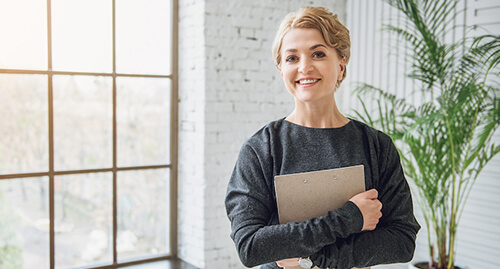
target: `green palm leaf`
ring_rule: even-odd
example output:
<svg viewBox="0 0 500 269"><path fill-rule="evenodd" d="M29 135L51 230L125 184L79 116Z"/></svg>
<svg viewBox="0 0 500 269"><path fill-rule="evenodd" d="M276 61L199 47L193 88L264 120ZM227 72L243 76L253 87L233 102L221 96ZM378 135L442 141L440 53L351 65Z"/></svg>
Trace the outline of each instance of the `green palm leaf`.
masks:
<svg viewBox="0 0 500 269"><path fill-rule="evenodd" d="M405 42L405 48L410 51L411 70L406 75L417 82L413 93L424 96L429 94L434 98L416 106L383 89L366 84L359 85L355 91L362 105L362 111L355 111L356 116L387 133L396 143L406 175L414 182L423 211L426 225L433 233L429 234L430 254L433 266L440 269L452 268L454 261L454 248L456 232L465 203L474 183L485 165L500 151L500 146L495 145L492 138L500 123L500 102L496 95L500 90L500 83L496 80L500 74L500 36L486 35L478 37L465 37L452 43L445 42L445 36L459 27L463 27L464 32L468 32L469 28L453 24L457 16L457 1L445 0L385 0L391 5L399 10L406 19L405 28L388 25L384 29L401 37ZM378 100L371 105L376 108L371 112L364 100ZM360 98L368 95L372 98Z"/></svg>

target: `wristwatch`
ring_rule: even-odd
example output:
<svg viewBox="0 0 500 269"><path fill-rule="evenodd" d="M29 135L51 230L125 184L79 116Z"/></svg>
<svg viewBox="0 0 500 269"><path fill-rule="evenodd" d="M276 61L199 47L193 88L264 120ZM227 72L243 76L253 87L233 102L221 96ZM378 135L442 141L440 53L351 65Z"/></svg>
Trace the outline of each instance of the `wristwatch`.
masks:
<svg viewBox="0 0 500 269"><path fill-rule="evenodd" d="M311 258L308 257L304 258L299 258L298 262L301 267L304 268L312 268L313 266L313 262L309 259Z"/></svg>

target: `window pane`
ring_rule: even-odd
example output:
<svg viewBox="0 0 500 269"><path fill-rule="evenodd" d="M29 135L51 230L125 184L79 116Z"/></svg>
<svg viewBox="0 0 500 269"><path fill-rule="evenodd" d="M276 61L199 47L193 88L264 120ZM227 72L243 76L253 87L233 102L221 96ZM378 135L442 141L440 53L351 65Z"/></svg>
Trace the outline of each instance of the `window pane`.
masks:
<svg viewBox="0 0 500 269"><path fill-rule="evenodd" d="M54 144L55 170L98 168L112 167L112 79L105 77L77 76L54 76Z"/></svg>
<svg viewBox="0 0 500 269"><path fill-rule="evenodd" d="M53 66L54 70L75 71L102 72L112 72L112 1L94 0L52 0L52 30Z"/></svg>
<svg viewBox="0 0 500 269"><path fill-rule="evenodd" d="M0 180L0 268L8 269L29 268L49 268L49 217L48 178L44 177L42 178L32 178Z"/></svg>
<svg viewBox="0 0 500 269"><path fill-rule="evenodd" d="M30 69L47 70L47 23L46 18L47 14L46 1L34 0L16 0L14 1L4 0L0 2L0 35L1 39L0 46L0 68L13 69Z"/></svg>
<svg viewBox="0 0 500 269"><path fill-rule="evenodd" d="M57 268L72 266L80 266L105 262L112 263L112 173L94 173L92 174L83 174L55 177L55 263Z"/></svg>
<svg viewBox="0 0 500 269"><path fill-rule="evenodd" d="M117 80L117 122L118 166L129 166L159 164L165 164L169 162L170 124L170 80L161 78L127 78L119 77Z"/></svg>
<svg viewBox="0 0 500 269"><path fill-rule="evenodd" d="M0 141L0 174L5 174L48 171L48 110L47 77L43 75L0 74L0 132L1 136Z"/></svg>
<svg viewBox="0 0 500 269"><path fill-rule="evenodd" d="M169 224L168 220L169 210L169 169L156 169L153 170L127 171L118 173L118 229L117 248L119 261L129 258L169 252Z"/></svg>
<svg viewBox="0 0 500 269"><path fill-rule="evenodd" d="M145 0L141 1L131 0L121 0L116 2L116 51L117 73L163 74L170 74L171 56L171 18L170 1L158 0Z"/></svg>

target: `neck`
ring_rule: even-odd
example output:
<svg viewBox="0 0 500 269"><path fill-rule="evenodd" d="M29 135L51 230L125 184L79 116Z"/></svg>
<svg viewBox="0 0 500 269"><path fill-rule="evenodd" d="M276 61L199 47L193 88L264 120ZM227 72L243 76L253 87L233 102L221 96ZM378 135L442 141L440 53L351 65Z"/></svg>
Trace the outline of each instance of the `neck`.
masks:
<svg viewBox="0 0 500 269"><path fill-rule="evenodd" d="M347 118L339 111L333 98L333 102L329 102L328 104L315 104L307 103L296 100L295 104L295 108L293 112L286 118L286 120L299 125L307 127L316 128L336 128L341 127L347 124L350 120Z"/></svg>

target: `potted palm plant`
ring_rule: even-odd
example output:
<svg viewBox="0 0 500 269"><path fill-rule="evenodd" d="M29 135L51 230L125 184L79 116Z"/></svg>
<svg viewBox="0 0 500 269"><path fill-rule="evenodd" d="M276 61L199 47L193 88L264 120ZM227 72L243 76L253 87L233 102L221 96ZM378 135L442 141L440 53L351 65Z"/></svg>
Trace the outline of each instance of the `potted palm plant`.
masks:
<svg viewBox="0 0 500 269"><path fill-rule="evenodd" d="M385 0L392 6L400 10L407 22L402 24L405 28L388 25L387 29L402 37L411 53L411 69L408 75L414 82L413 94L425 97L423 102L415 104L385 90L366 84L356 87L362 109L354 111L358 118L382 130L391 136L398 148L406 176L413 182L414 192L424 217L429 245L429 261L418 266L418 268L450 269L455 268L455 247L458 225L470 191L483 168L500 150L500 146L496 145L492 138L500 123L500 101L494 94L500 92L499 84L490 78L498 78L500 58L500 36L486 35L469 38L465 37L452 43L444 42L447 31L456 30L456 26L452 26L456 13L457 1L451 0ZM371 112L364 100L376 100L372 105L375 109ZM373 98L361 98L368 95Z"/></svg>

